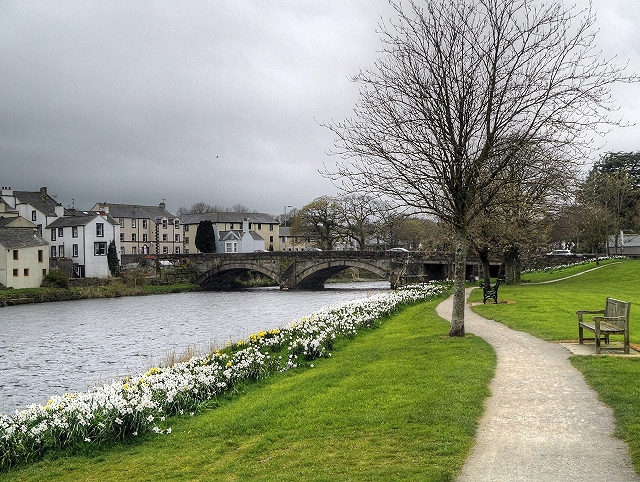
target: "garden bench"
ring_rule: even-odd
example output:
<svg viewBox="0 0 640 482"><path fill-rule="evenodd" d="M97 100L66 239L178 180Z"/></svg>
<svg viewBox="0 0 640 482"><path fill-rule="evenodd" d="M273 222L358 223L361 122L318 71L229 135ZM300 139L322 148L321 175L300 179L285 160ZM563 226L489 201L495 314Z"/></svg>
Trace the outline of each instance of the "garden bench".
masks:
<svg viewBox="0 0 640 482"><path fill-rule="evenodd" d="M631 303L607 297L605 309L603 310L590 311L584 310L577 311L579 331L579 343L582 344L584 339L583 333L584 329L594 332L595 336L596 354L600 354L601 350L601 339L604 339L606 345L609 343L609 338L610 334L624 334L624 353L629 355L629 316ZM584 321L584 315L591 314L600 315L595 317L590 321Z"/></svg>
<svg viewBox="0 0 640 482"><path fill-rule="evenodd" d="M483 303L487 304L485 303L489 299L493 299L496 304L498 303L498 289L500 285L500 279L497 279L495 284L493 287L489 286L489 287L484 286L483 289Z"/></svg>

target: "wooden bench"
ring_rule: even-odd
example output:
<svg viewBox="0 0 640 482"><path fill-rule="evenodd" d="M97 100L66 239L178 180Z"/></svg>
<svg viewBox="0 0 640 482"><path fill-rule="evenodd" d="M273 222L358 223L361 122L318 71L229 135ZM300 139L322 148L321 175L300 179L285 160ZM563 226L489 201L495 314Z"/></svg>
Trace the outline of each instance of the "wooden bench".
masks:
<svg viewBox="0 0 640 482"><path fill-rule="evenodd" d="M497 279L495 284L492 288L491 286L487 287L483 287L483 303L485 303L486 304L487 299L493 299L496 304L498 303L498 289L500 285L500 279Z"/></svg>
<svg viewBox="0 0 640 482"><path fill-rule="evenodd" d="M584 328L595 333L596 354L600 354L601 350L601 339L604 339L606 345L609 343L609 338L610 334L624 334L624 353L629 355L629 316L631 303L607 297L606 302L605 310L590 311L584 310L577 311L579 332L579 343L582 344L584 339L583 332ZM584 316L589 314L602 315L593 317L592 321L585 321Z"/></svg>

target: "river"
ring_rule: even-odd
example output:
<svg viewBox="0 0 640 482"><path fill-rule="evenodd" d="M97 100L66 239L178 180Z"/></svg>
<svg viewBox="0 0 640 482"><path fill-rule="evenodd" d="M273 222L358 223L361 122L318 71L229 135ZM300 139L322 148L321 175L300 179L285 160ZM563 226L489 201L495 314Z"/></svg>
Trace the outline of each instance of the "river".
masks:
<svg viewBox="0 0 640 482"><path fill-rule="evenodd" d="M202 354L213 346L222 347L228 341L236 342L258 331L280 327L324 307L367 296L390 287L388 282L329 284L323 291L282 291L278 289L256 289L228 292L198 292L33 304L0 308L0 412L8 414L31 403L45 403L51 395L88 390L92 387L126 375L142 373L152 366L162 364L172 354L181 354L192 348Z"/></svg>

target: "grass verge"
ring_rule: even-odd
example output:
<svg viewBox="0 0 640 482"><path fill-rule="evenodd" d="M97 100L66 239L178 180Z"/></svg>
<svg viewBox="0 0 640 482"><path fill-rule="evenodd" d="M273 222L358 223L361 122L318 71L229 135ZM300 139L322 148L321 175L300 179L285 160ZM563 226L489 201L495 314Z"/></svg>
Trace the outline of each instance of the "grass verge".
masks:
<svg viewBox="0 0 640 482"><path fill-rule="evenodd" d="M471 336L461 339L448 337L448 324L436 316L434 309L439 300L411 306L391 317L378 329L366 331L354 339L337 342L332 358L317 359L309 369L286 372L240 388L240 393L220 400L196 416L171 419L172 434L146 437L129 446L119 446L86 454L48 460L0 475L2 481L68 480L133 481L141 480L300 481L359 480L378 481L409 480L452 481L459 471L471 447L495 365L495 356L491 347L481 339Z"/></svg>

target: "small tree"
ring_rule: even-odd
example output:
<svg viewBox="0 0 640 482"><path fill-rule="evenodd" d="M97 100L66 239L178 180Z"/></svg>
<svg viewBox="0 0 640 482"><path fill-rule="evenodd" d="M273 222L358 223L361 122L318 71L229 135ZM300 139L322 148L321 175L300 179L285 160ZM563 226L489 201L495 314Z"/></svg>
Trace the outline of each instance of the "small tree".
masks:
<svg viewBox="0 0 640 482"><path fill-rule="evenodd" d="M107 260L108 266L112 276L114 277L119 274L119 260L115 243L115 240L111 240L108 247L107 254Z"/></svg>
<svg viewBox="0 0 640 482"><path fill-rule="evenodd" d="M213 224L210 220L204 220L199 223L196 233L195 244L198 250L203 253L212 253L216 251L216 245L215 234Z"/></svg>

